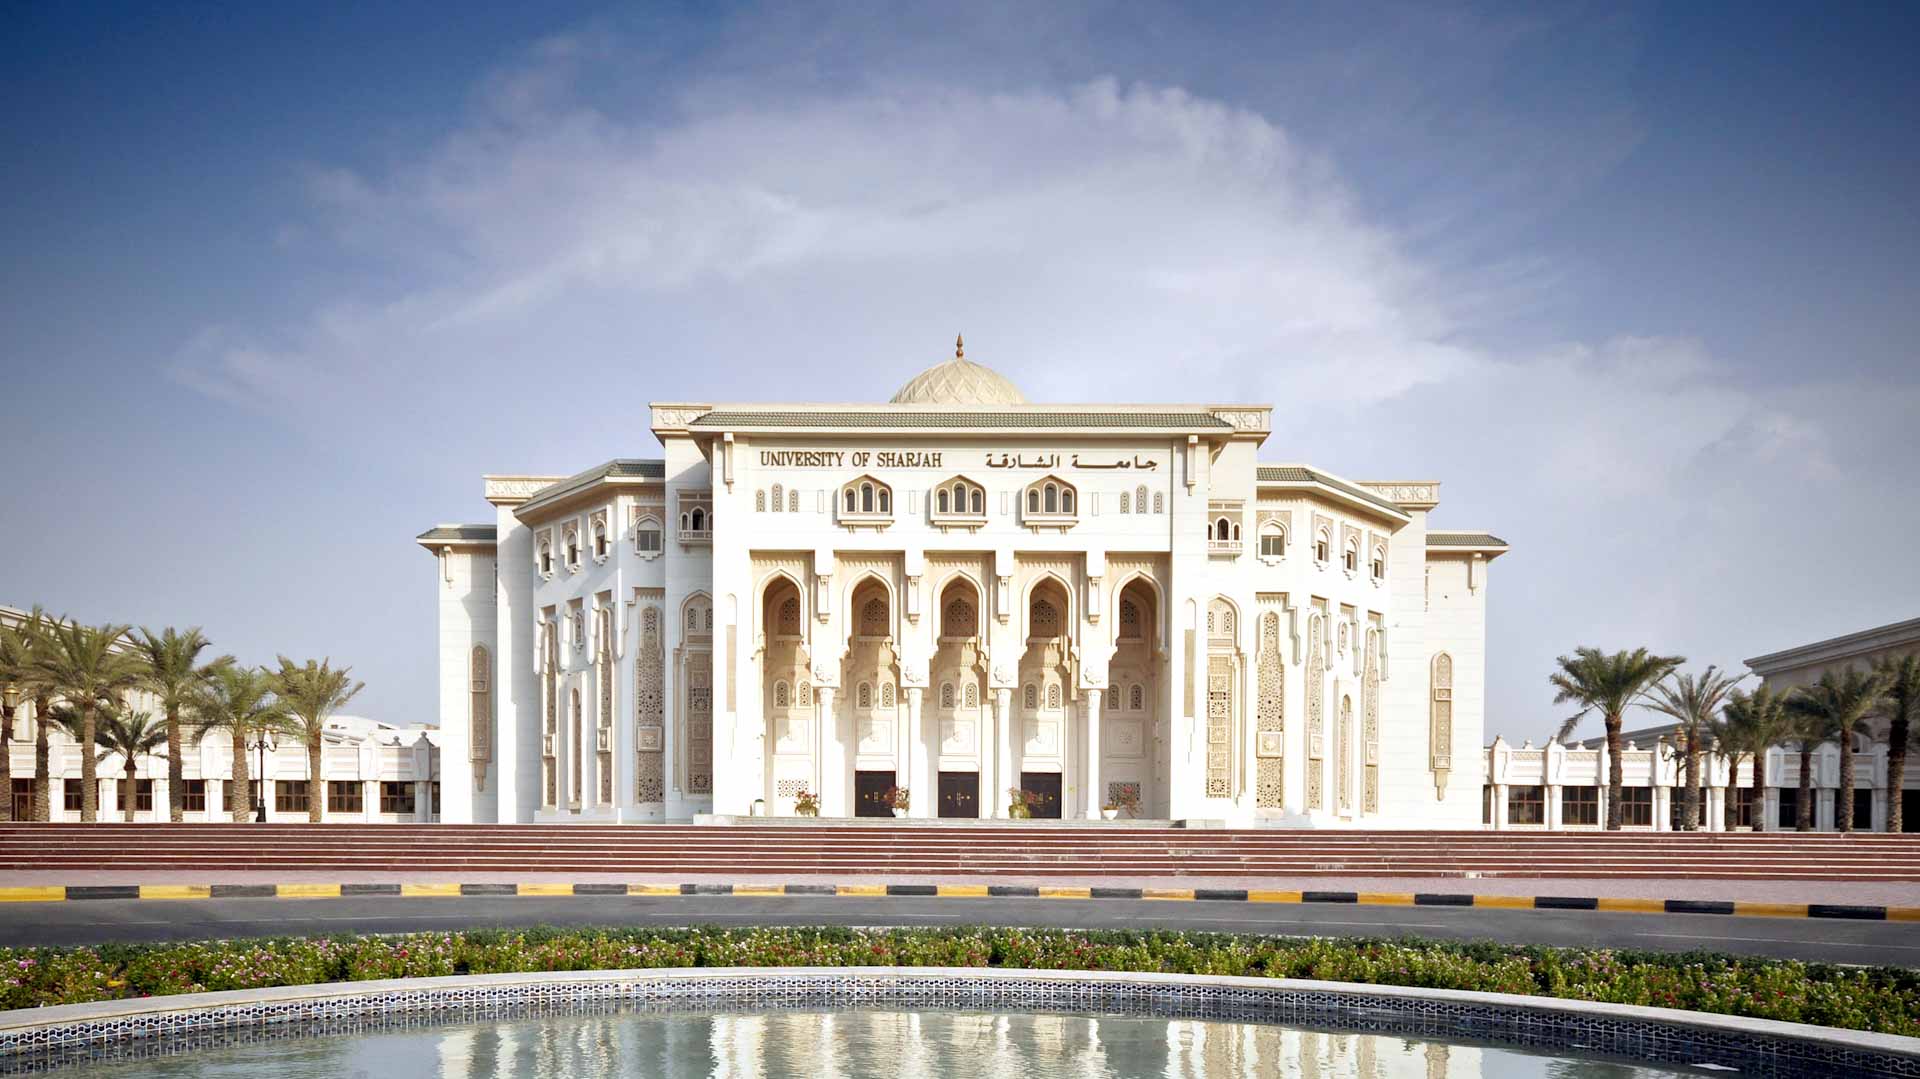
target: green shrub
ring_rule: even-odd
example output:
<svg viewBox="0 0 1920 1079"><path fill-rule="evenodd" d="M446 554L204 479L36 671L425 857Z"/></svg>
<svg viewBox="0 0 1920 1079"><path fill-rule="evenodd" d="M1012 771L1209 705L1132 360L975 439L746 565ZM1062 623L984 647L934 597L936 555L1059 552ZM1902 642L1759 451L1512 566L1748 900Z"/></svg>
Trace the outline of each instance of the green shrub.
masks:
<svg viewBox="0 0 1920 1079"><path fill-rule="evenodd" d="M1500 992L1703 1011L1920 1036L1920 972L1899 968L1855 968L1699 953L1676 954L1413 940L1304 939L1192 932L977 928L876 930L796 927L663 929L659 928L528 929L158 944L119 944L88 948L0 949L0 1007L18 1008L203 991L439 975L675 967L788 966L982 966L1131 971L1288 978Z"/></svg>

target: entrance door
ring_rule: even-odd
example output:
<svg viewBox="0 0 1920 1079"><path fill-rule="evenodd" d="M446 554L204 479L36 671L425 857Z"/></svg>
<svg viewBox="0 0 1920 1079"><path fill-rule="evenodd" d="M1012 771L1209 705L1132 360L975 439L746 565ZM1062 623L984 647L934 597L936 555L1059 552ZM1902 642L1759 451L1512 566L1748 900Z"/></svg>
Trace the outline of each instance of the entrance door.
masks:
<svg viewBox="0 0 1920 1079"><path fill-rule="evenodd" d="M856 771L855 776L855 817L893 817L892 806L885 795L895 784L895 774L891 771Z"/></svg>
<svg viewBox="0 0 1920 1079"><path fill-rule="evenodd" d="M979 774L971 771L963 772L941 771L939 775L938 804L938 816L944 818L979 818L978 798Z"/></svg>
<svg viewBox="0 0 1920 1079"><path fill-rule="evenodd" d="M1902 790L1902 832L1920 832L1920 788ZM17 816L16 819L25 819Z"/></svg>
<svg viewBox="0 0 1920 1079"><path fill-rule="evenodd" d="M1039 796L1031 809L1032 818L1057 819L1062 818L1061 791L1061 775L1057 772L1023 772L1021 778L1022 789Z"/></svg>

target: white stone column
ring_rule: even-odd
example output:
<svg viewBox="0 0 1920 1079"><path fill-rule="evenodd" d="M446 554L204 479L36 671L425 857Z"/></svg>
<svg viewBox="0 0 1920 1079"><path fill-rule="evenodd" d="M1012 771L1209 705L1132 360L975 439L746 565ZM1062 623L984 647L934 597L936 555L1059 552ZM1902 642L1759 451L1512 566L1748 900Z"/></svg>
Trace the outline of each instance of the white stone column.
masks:
<svg viewBox="0 0 1920 1079"><path fill-rule="evenodd" d="M835 707L835 687L818 685L815 690L819 753L817 760L819 788L816 792L820 801L822 816L833 815L841 809L839 790L844 784L841 776L844 754L841 744Z"/></svg>
<svg viewBox="0 0 1920 1079"><path fill-rule="evenodd" d="M1012 690L1008 688L993 689L994 736L996 760L994 786L983 793L987 815L997 818L1007 818L1008 790L1018 785L1018 779L1014 769L1014 736L1010 719Z"/></svg>
<svg viewBox="0 0 1920 1079"><path fill-rule="evenodd" d="M1508 808L1508 785L1504 783L1496 783L1493 788L1494 806L1493 820L1495 829L1505 830L1509 827Z"/></svg>
<svg viewBox="0 0 1920 1079"><path fill-rule="evenodd" d="M1543 790L1543 800L1544 824L1549 831L1561 831L1563 820L1562 798L1563 788L1557 784L1547 784Z"/></svg>
<svg viewBox="0 0 1920 1079"><path fill-rule="evenodd" d="M907 743L897 763L898 784L909 791L909 818L930 816L926 811L936 796L934 792L935 781L929 774L922 719L924 688L916 686L905 689L907 716Z"/></svg>
<svg viewBox="0 0 1920 1079"><path fill-rule="evenodd" d="M1102 690L1095 688L1087 690L1085 733L1085 768L1083 774L1087 819L1098 820L1105 801L1102 787L1101 764L1101 716Z"/></svg>

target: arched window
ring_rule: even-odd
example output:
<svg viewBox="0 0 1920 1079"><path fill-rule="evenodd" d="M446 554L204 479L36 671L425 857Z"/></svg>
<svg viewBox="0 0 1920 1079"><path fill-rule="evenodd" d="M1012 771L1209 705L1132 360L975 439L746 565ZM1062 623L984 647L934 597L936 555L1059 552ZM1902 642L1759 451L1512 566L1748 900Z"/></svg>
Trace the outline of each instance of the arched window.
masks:
<svg viewBox="0 0 1920 1079"><path fill-rule="evenodd" d="M1050 709L1059 709L1061 706L1061 691L1058 683L1052 683L1047 686L1047 707Z"/></svg>
<svg viewBox="0 0 1920 1079"><path fill-rule="evenodd" d="M1144 514L1148 512L1148 501L1147 488L1143 485L1136 487L1135 496L1136 513Z"/></svg>
<svg viewBox="0 0 1920 1079"><path fill-rule="evenodd" d="M1131 512L1130 508L1131 504L1129 492L1121 491L1119 498L1119 512L1122 514L1127 514Z"/></svg>
<svg viewBox="0 0 1920 1079"><path fill-rule="evenodd" d="M943 682L940 691L940 707L948 709L955 707L955 696L953 682Z"/></svg>
<svg viewBox="0 0 1920 1079"><path fill-rule="evenodd" d="M894 685L890 682L881 683L880 692L880 706L884 709L892 709L895 704L895 694Z"/></svg>
<svg viewBox="0 0 1920 1079"><path fill-rule="evenodd" d="M936 511L943 514L951 512L950 507L950 494L946 489L942 489L937 492L936 501Z"/></svg>
<svg viewBox="0 0 1920 1079"><path fill-rule="evenodd" d="M1138 606L1130 599L1123 598L1120 605L1120 618L1119 638L1123 640L1136 640L1142 637Z"/></svg>
<svg viewBox="0 0 1920 1079"><path fill-rule="evenodd" d="M967 504L967 487L960 483L955 483L951 488L954 510L957 512L962 510Z"/></svg>
<svg viewBox="0 0 1920 1079"><path fill-rule="evenodd" d="M890 493L889 489L883 486L878 489L878 500L879 512L883 514L891 513L890 497Z"/></svg>
<svg viewBox="0 0 1920 1079"><path fill-rule="evenodd" d="M970 679L964 685L963 702L965 707L973 708L978 706L978 693L976 684Z"/></svg>
<svg viewBox="0 0 1920 1079"><path fill-rule="evenodd" d="M1316 535L1315 541L1314 556L1317 561L1324 563L1330 559L1330 533L1323 528Z"/></svg>
<svg viewBox="0 0 1920 1079"><path fill-rule="evenodd" d="M1032 604L1030 610L1030 619L1029 636L1039 638L1056 637L1060 635L1060 612L1048 599L1038 598Z"/></svg>
<svg viewBox="0 0 1920 1079"><path fill-rule="evenodd" d="M1023 707L1030 711L1037 710L1037 703L1038 699L1037 688L1034 684L1028 684L1024 687L1023 696Z"/></svg>
<svg viewBox="0 0 1920 1079"><path fill-rule="evenodd" d="M660 522L649 515L640 519L635 525L635 543L637 554L657 554L663 550L663 537Z"/></svg>
<svg viewBox="0 0 1920 1079"><path fill-rule="evenodd" d="M1277 524L1270 522L1262 526L1259 539L1261 557L1278 558L1285 556L1285 534Z"/></svg>
<svg viewBox="0 0 1920 1079"><path fill-rule="evenodd" d="M1153 513L1159 514L1164 512L1163 492L1155 492L1153 496Z"/></svg>
<svg viewBox="0 0 1920 1079"><path fill-rule="evenodd" d="M553 557L550 543L543 542L540 551L540 571L543 576L551 576L553 571Z"/></svg>
<svg viewBox="0 0 1920 1079"><path fill-rule="evenodd" d="M755 512L765 512L767 508L767 498L765 490L757 490L755 494Z"/></svg>
<svg viewBox="0 0 1920 1079"><path fill-rule="evenodd" d="M783 680L775 682L773 694L773 704L775 708L786 708L790 706L790 691L788 683Z"/></svg>
<svg viewBox="0 0 1920 1079"><path fill-rule="evenodd" d="M955 598L947 603L943 611L941 636L957 638L975 636L977 626L973 604L965 599Z"/></svg>
<svg viewBox="0 0 1920 1079"><path fill-rule="evenodd" d="M848 482L842 489L843 516L857 523L886 524L893 511L890 488L884 483L870 476L863 476Z"/></svg>
<svg viewBox="0 0 1920 1079"><path fill-rule="evenodd" d="M850 513L857 512L857 495L855 490L850 487L844 493L844 506L845 512Z"/></svg>
<svg viewBox="0 0 1920 1079"><path fill-rule="evenodd" d="M706 515L704 510L699 507L695 507L691 512L691 524L692 530L696 532L705 530L706 526Z"/></svg>
<svg viewBox="0 0 1920 1079"><path fill-rule="evenodd" d="M790 637L798 637L800 632L800 613L798 597L789 595L782 603L778 611L776 623L776 632L779 636Z"/></svg>
<svg viewBox="0 0 1920 1079"><path fill-rule="evenodd" d="M773 512L782 512L784 506L783 487L781 484L774 484L771 490L771 508Z"/></svg>
<svg viewBox="0 0 1920 1079"><path fill-rule="evenodd" d="M1059 512L1059 490L1053 483L1047 483L1044 488L1044 511L1050 513Z"/></svg>
<svg viewBox="0 0 1920 1079"><path fill-rule="evenodd" d="M797 696L797 705L800 707L811 707L812 703L812 692L810 683L804 681L800 684Z"/></svg>
<svg viewBox="0 0 1920 1079"><path fill-rule="evenodd" d="M787 510L791 513L797 513L800 511L799 506L799 493L797 489L790 489L787 496Z"/></svg>
<svg viewBox="0 0 1920 1079"><path fill-rule="evenodd" d="M880 637L888 635L889 625L889 614L886 599L876 597L869 600L862 608L860 619L860 635L868 637Z"/></svg>
<svg viewBox="0 0 1920 1079"><path fill-rule="evenodd" d="M872 709L872 697L871 684L862 682L857 685L856 696L856 706L861 709Z"/></svg>
<svg viewBox="0 0 1920 1079"><path fill-rule="evenodd" d="M1131 686L1128 699L1130 710L1137 711L1144 710L1144 687L1140 684L1136 683Z"/></svg>
<svg viewBox="0 0 1920 1079"><path fill-rule="evenodd" d="M875 489L872 483L863 483L860 487L860 506L861 512L871 513L876 512L875 505Z"/></svg>
<svg viewBox="0 0 1920 1079"><path fill-rule="evenodd" d="M1223 516L1216 520L1213 539L1220 541L1225 541L1231 538L1229 521L1227 517Z"/></svg>
<svg viewBox="0 0 1920 1079"><path fill-rule="evenodd" d="M1349 539L1345 546L1343 554L1343 565L1347 572L1356 572L1358 568L1359 545L1357 540Z"/></svg>
<svg viewBox="0 0 1920 1079"><path fill-rule="evenodd" d="M1038 490L1030 489L1027 493L1027 508L1029 513L1036 513L1040 512L1040 494Z"/></svg>
<svg viewBox="0 0 1920 1079"><path fill-rule="evenodd" d="M697 608L689 607L686 613L686 629L689 631L697 631L699 628L699 612Z"/></svg>
<svg viewBox="0 0 1920 1079"><path fill-rule="evenodd" d="M1375 547L1371 561L1371 575L1373 580L1377 582L1383 580L1386 570L1386 553L1383 547Z"/></svg>
<svg viewBox="0 0 1920 1079"><path fill-rule="evenodd" d="M580 565L580 558L581 554L578 533L570 529L566 534L566 561L570 569L578 569Z"/></svg>
<svg viewBox="0 0 1920 1079"><path fill-rule="evenodd" d="M976 488L970 491L969 503L970 513L977 515L984 515L984 495L982 489Z"/></svg>
<svg viewBox="0 0 1920 1079"><path fill-rule="evenodd" d="M604 561L608 555L608 541L605 525L596 522L593 528L593 538L594 558Z"/></svg>

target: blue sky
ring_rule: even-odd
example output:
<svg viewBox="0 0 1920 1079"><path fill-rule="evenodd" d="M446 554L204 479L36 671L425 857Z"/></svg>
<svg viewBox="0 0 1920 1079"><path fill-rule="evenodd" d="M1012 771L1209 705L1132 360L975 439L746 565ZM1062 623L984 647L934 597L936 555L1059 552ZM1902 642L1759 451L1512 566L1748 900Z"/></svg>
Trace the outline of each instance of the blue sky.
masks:
<svg viewBox="0 0 1920 1079"><path fill-rule="evenodd" d="M1265 460L1303 460L1352 477L1444 480L1436 527L1490 527L1516 543L1493 579L1489 729L1538 738L1558 723L1544 681L1553 656L1578 644L1653 646L1716 663L1917 613L1920 567L1913 559L1920 276L1919 8L1909 5L1324 5L469 5L456 14L392 5L46 6L13 12L0 51L0 369L0 439L10 475L0 494L0 603L43 604L85 619L204 625L222 651L333 655L369 682L360 710L400 722L432 716L432 564L409 537L437 521L487 519L479 472L576 470L609 457L653 454L643 405L662 399L877 399L945 353L954 332L1037 400L1243 398L1277 406Z"/></svg>

